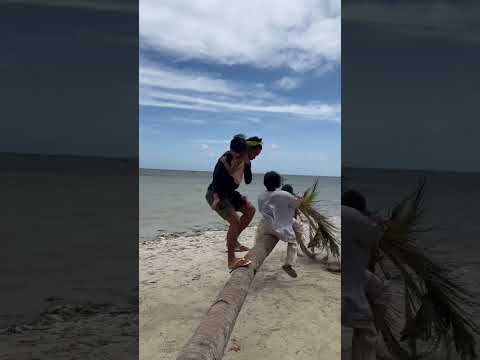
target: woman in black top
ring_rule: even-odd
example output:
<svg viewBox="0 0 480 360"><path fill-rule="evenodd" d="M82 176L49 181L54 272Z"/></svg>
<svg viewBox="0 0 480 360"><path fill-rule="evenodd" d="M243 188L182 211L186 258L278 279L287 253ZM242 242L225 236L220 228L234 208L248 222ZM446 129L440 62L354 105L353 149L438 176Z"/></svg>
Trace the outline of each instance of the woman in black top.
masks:
<svg viewBox="0 0 480 360"><path fill-rule="evenodd" d="M236 258L235 252L241 252L249 250L248 247L241 245L238 241L238 237L243 230L249 225L255 213L255 209L245 196L242 196L237 190L243 177L246 184L251 183L252 179L251 165L250 160L253 160L261 152L261 139L257 138L251 138L246 140L243 136L237 135L232 140L230 144L230 150L223 154L216 164L213 175L213 179L207 190L206 199L210 206L224 219L230 224L226 237L228 257L228 267L231 269L249 265L252 261L242 258ZM236 212L242 213L241 218ZM250 139L255 140L247 144Z"/></svg>

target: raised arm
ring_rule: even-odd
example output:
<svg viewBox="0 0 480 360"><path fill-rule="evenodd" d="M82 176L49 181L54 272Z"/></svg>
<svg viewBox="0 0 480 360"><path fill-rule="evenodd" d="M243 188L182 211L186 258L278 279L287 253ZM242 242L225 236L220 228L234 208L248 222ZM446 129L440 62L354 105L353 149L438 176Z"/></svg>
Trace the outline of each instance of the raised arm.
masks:
<svg viewBox="0 0 480 360"><path fill-rule="evenodd" d="M286 191L278 191L274 196L275 201L280 202L284 202L282 203L287 204L295 209L299 209L298 208L303 200L304 199L293 195Z"/></svg>
<svg viewBox="0 0 480 360"><path fill-rule="evenodd" d="M299 197L291 194L287 192L289 201L292 207L294 207L296 210L300 206L303 200L303 197Z"/></svg>

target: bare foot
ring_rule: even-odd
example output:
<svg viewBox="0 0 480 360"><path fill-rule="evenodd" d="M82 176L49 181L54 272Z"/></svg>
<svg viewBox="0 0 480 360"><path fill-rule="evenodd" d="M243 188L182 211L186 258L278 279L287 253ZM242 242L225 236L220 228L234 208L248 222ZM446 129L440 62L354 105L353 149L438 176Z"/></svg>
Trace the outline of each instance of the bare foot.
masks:
<svg viewBox="0 0 480 360"><path fill-rule="evenodd" d="M240 252L246 252L250 250L251 249L243 245L236 245L234 249L234 251L235 253ZM228 253L228 247L227 250L226 249L225 253Z"/></svg>
<svg viewBox="0 0 480 360"><path fill-rule="evenodd" d="M249 248L248 247L243 245L238 242L237 243L235 246L235 251L238 252L243 252L248 251L251 249Z"/></svg>
<svg viewBox="0 0 480 360"><path fill-rule="evenodd" d="M248 259L242 258L236 258L228 262L228 268L233 271L234 270L240 267L246 267L252 263L252 261Z"/></svg>

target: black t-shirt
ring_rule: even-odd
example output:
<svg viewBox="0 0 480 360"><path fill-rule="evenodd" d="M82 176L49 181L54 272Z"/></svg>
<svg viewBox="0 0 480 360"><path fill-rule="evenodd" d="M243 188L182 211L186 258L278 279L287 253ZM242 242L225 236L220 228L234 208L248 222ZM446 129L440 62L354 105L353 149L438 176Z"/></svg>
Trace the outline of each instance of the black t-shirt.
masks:
<svg viewBox="0 0 480 360"><path fill-rule="evenodd" d="M233 154L229 151L225 152L219 160L218 160L213 173L213 179L208 189L218 194L220 198L231 195L239 186L234 179L228 172L221 159L224 155L227 163L230 164L233 158ZM244 179L246 184L250 184L252 180L251 164L246 162L244 169Z"/></svg>

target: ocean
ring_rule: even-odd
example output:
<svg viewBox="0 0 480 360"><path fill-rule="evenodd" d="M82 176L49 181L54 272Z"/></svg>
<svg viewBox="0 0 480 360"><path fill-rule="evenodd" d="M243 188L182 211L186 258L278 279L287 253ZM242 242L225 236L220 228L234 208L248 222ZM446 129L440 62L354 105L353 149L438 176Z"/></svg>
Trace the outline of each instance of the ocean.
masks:
<svg viewBox="0 0 480 360"><path fill-rule="evenodd" d="M140 240L153 238L160 232L177 233L218 229L225 229L227 223L211 210L205 199L206 190L212 178L211 172L144 169L140 169L139 188L139 230ZM336 223L340 224L340 191L341 185L339 177L319 177L319 208ZM252 183L248 185L243 183L238 190L243 194L257 207L257 196L265 190L263 183L263 174L254 174ZM300 193L312 185L317 177L293 175L284 175L285 180L293 186L295 192ZM256 213L253 223L259 220L260 214Z"/></svg>

